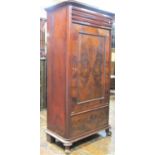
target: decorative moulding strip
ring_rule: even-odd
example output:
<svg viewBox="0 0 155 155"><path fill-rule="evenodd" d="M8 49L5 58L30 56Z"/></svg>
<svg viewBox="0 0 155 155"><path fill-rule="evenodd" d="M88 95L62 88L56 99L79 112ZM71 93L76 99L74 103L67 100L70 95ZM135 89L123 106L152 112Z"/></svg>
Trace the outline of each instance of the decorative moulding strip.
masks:
<svg viewBox="0 0 155 155"><path fill-rule="evenodd" d="M103 18L109 20L111 20L112 22L113 18L102 13L98 13L91 10L85 9L82 8L82 9L78 7L73 6L72 9L74 11L76 11L86 13L90 15L92 15L99 18L101 17L103 20Z"/></svg>
<svg viewBox="0 0 155 155"><path fill-rule="evenodd" d="M79 112L72 112L71 115L72 116L78 115L92 111L98 110L109 106L109 104L106 104L106 105L95 108L94 108L87 110Z"/></svg>
<svg viewBox="0 0 155 155"><path fill-rule="evenodd" d="M72 19L80 20L81 22L81 20L84 21L85 21L85 20L89 22L93 22L94 24L94 22L99 24L102 25L106 25L110 27L112 27L112 22L109 20L105 20L104 18L100 19L94 16L86 15L81 13L75 14L73 11L72 15Z"/></svg>
<svg viewBox="0 0 155 155"><path fill-rule="evenodd" d="M94 101L103 100L105 98L103 97L98 97L100 98L96 98L92 99L79 102L76 104L81 104L90 102Z"/></svg>
<svg viewBox="0 0 155 155"><path fill-rule="evenodd" d="M65 144L66 146L68 143L68 147L69 146L73 145L71 144L77 141L90 136L103 130L110 128L110 126L109 125L105 125L105 126L99 128L91 131L87 132L84 133L79 136L74 137L70 139L65 138L60 136L54 132L47 129L46 131L45 129L46 134L47 134L59 140Z"/></svg>
<svg viewBox="0 0 155 155"><path fill-rule="evenodd" d="M72 15L72 20L78 21L85 22L92 24L99 25L97 26L102 26L111 27L111 24L107 23L103 21L94 20L93 18L93 20L85 17L73 16Z"/></svg>
<svg viewBox="0 0 155 155"><path fill-rule="evenodd" d="M90 136L103 130L105 130L111 127L109 125L105 125L102 127L100 127L94 130L87 132L84 133L80 135L76 136L71 139L73 139L72 142L78 141L79 140Z"/></svg>
<svg viewBox="0 0 155 155"><path fill-rule="evenodd" d="M81 34L94 36L98 37L102 37L105 38L107 36L97 34L89 33L82 31L78 32Z"/></svg>
<svg viewBox="0 0 155 155"><path fill-rule="evenodd" d="M108 24L111 24L111 20L105 19L107 18L100 17L96 17L96 16L85 13L76 11L73 11L72 14L72 16L76 16L90 19L95 21L104 22Z"/></svg>
<svg viewBox="0 0 155 155"><path fill-rule="evenodd" d="M89 26L97 28L105 29L109 30L113 29L111 27L101 26L100 26L86 22L79 21L75 20L72 20L72 23L83 25Z"/></svg>
<svg viewBox="0 0 155 155"><path fill-rule="evenodd" d="M111 28L112 26L112 18L108 17L103 14L97 13L86 9L82 9L77 7L72 7L72 21L73 23L77 23L81 24L86 25L97 27L104 28Z"/></svg>

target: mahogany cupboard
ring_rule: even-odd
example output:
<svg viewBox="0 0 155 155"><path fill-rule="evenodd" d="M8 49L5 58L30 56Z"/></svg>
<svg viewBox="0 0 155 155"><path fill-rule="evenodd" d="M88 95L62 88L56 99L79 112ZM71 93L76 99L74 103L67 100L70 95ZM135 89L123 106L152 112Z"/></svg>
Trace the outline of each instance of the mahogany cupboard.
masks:
<svg viewBox="0 0 155 155"><path fill-rule="evenodd" d="M48 141L56 139L63 143L67 151L74 142L105 129L107 134L110 134L109 127L109 99L110 77L110 67L111 37L111 29L114 15L112 13L106 12L78 2L69 0L69 1L62 2L56 5L46 9L47 13L48 44L47 61L47 128L46 132Z"/></svg>

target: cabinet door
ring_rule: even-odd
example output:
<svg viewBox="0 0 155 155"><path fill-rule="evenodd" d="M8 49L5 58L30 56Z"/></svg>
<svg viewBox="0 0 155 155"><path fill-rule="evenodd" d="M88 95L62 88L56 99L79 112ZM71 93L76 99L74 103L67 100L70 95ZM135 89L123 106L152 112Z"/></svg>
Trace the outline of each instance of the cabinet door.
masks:
<svg viewBox="0 0 155 155"><path fill-rule="evenodd" d="M109 78L109 74L110 64L109 66L110 58L110 31L105 29L91 27L78 24L72 24L71 29L71 42L70 46L71 50L71 58L70 62L71 62L70 68L71 72L70 79L71 112L74 113L85 110L87 110L108 104L108 100Z"/></svg>

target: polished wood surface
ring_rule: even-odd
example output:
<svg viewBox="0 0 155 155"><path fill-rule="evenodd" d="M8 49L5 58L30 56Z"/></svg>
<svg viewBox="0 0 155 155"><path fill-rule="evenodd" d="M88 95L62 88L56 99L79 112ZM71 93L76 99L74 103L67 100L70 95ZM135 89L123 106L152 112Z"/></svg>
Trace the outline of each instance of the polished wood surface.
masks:
<svg viewBox="0 0 155 155"><path fill-rule="evenodd" d="M54 12L48 14L47 22L48 34L49 34L48 41L47 63L47 103L48 101L47 108L48 112L47 113L47 121L48 129L49 129L56 132L62 136L65 136L66 122L65 123L66 109L65 110L66 102L66 80L65 76L66 72L66 58L65 60L66 54L66 48L65 50L66 44L66 32L67 26L66 28L67 23L66 16L67 18L66 12L66 8L62 8L62 9L54 11Z"/></svg>
<svg viewBox="0 0 155 155"><path fill-rule="evenodd" d="M108 90L106 86L109 80L109 72L110 68L108 60L109 59L110 45L109 39L110 37L110 31L108 30L75 24L72 24L71 29L71 52L72 58L71 63L72 61L71 68L71 94L70 96L72 100L72 107L71 112L75 114L80 111L86 111L89 109L96 109L92 112L96 115L92 122L86 120L93 118L91 112L87 114L88 115L83 114L76 116L81 118L90 116L90 118L84 119L77 122L71 117L71 125L76 125L78 130L79 130L78 134L88 131L92 131L98 128L95 126L100 124L96 122L102 118L103 120L107 120L106 126L108 126L108 115L104 118L101 112L99 117L98 115L99 111L95 108L100 109L100 107L104 105L108 106L109 98L107 94ZM71 128L71 134L75 132L75 130ZM101 127L105 128L105 124ZM101 110L104 111L104 108Z"/></svg>
<svg viewBox="0 0 155 155"><path fill-rule="evenodd" d="M81 138L83 139L77 141L77 138L75 142L75 144L74 141L74 140L70 142L74 144L73 145L71 147L71 151L70 155L84 155L85 152L87 152L87 155L114 155L115 153L115 122L114 118L115 112L115 100L114 95L110 95L110 119L110 123L111 127L112 135L111 137L105 137L106 135L105 131L103 130L97 134L95 134L86 138ZM60 142L56 142L56 138L53 143L53 138L55 135L54 133L52 137L47 136L47 138L46 139L46 134L45 132L47 124L46 122L47 116L46 109L41 111L40 116L40 155L59 155L57 154L65 155L63 146ZM50 133L49 135L51 135L51 130Z"/></svg>
<svg viewBox="0 0 155 155"><path fill-rule="evenodd" d="M95 133L101 130L109 128L109 112L110 66L111 36L112 19L113 17L105 15L101 10L93 9L87 6L75 3L72 1L64 3L62 3L48 9L47 8L48 18L47 22L48 28L48 43L47 66L47 103L48 101L47 110L47 123L48 133L54 133L68 140L68 142L74 139L74 141Z"/></svg>

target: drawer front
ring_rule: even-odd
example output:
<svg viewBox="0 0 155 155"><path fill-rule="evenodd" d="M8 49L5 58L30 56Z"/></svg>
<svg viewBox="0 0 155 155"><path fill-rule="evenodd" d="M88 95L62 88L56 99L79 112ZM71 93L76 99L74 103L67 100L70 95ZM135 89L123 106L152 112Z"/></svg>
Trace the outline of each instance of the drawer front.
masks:
<svg viewBox="0 0 155 155"><path fill-rule="evenodd" d="M76 137L84 135L92 132L99 129L103 129L108 126L109 114L109 106L106 106L106 107L98 109L95 109L79 113L76 114L71 117L71 137Z"/></svg>
<svg viewBox="0 0 155 155"><path fill-rule="evenodd" d="M85 9L82 9L78 7L72 7L72 22L75 23L85 25L87 25L100 28L106 28L111 29L112 25L112 18L111 18L99 13L96 13L96 12Z"/></svg>

